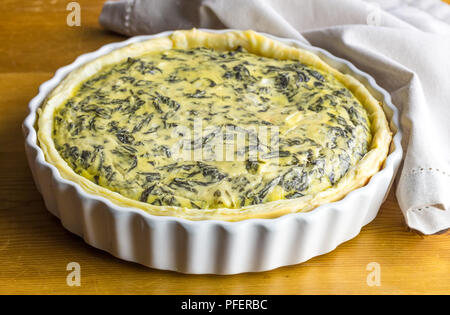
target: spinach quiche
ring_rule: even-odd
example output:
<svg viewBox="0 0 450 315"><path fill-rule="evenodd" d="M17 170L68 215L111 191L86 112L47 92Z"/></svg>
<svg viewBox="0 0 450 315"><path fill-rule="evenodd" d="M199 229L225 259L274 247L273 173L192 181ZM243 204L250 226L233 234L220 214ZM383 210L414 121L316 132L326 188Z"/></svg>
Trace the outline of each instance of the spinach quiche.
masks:
<svg viewBox="0 0 450 315"><path fill-rule="evenodd" d="M288 213L309 211L323 204L339 200L352 191L364 185L379 170L388 154L391 136L387 120L380 104L358 80L333 68L311 52L282 43L252 31L231 31L223 33L212 33L193 29L136 43L114 51L84 65L68 75L50 95L38 111L38 139L46 160L58 169L62 177L78 184L88 193L104 197L120 206L137 208L154 215L174 216L194 220L210 219L236 221L252 218L274 218Z"/></svg>

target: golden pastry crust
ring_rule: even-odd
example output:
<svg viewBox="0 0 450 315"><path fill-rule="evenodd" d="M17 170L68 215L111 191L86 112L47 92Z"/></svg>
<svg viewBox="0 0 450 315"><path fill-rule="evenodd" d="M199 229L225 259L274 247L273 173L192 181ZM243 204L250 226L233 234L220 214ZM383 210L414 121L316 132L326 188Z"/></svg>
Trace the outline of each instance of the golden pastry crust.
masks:
<svg viewBox="0 0 450 315"><path fill-rule="evenodd" d="M351 76L343 74L327 64L314 54L305 50L289 46L251 31L232 31L219 34L195 30L189 31L177 31L167 37L153 39L124 47L84 65L71 73L49 96L39 111L38 126L38 140L47 161L58 169L62 177L77 183L86 191L95 195L102 196L121 206L138 208L154 215L174 216L194 220L202 220L211 219L231 221L237 221L252 218L274 218L288 213L309 211L323 204L339 200L353 190L365 185L372 175L378 172L388 153L392 136L384 113L379 103L360 82ZM84 81L101 70L105 66L115 64L131 57L136 57L149 52L160 52L171 49L188 49L198 47L204 47L219 50L233 50L240 46L251 53L271 58L281 59L298 60L305 64L329 73L346 87L359 101L363 105L369 116L372 136L369 152L332 187L314 194L294 199L281 200L246 206L236 209L228 208L206 209L194 209L185 207L165 206L157 206L131 199L98 185L84 177L76 174L61 156L55 147L52 137L54 115L57 108L72 95L73 91Z"/></svg>

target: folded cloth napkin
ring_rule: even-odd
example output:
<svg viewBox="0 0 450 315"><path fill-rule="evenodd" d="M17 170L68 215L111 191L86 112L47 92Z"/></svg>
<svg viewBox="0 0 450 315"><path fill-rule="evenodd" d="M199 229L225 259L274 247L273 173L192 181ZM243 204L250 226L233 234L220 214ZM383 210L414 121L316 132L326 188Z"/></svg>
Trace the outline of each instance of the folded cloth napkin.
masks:
<svg viewBox="0 0 450 315"><path fill-rule="evenodd" d="M431 234L450 228L450 28L450 6L437 0L393 0L385 1L339 0L150 0L121 0L105 3L99 22L106 28L127 35L150 34L166 30L185 29L195 27L216 28L252 29L284 37L294 38L328 50L335 55L349 60L362 70L372 75L380 86L390 92L394 103L401 111L401 124L404 134L403 145L405 149L405 157L397 184L396 194L408 226L425 234Z"/></svg>

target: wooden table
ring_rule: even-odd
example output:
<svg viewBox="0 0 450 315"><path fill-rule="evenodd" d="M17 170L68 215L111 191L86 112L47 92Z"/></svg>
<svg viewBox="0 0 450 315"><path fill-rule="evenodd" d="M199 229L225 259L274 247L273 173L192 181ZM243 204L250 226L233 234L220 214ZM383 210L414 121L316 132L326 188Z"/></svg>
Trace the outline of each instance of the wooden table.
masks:
<svg viewBox="0 0 450 315"><path fill-rule="evenodd" d="M0 293L10 293L111 294L115 293L162 294L343 294L450 293L450 231L431 236L422 236L408 229L405 224L396 200L392 193L383 206L378 217L362 230L361 234L329 254L315 258L300 265L282 268L268 272L230 276L200 276L186 275L149 269L139 265L122 261L87 245L79 238L66 231L57 219L47 212L41 197L34 185L24 152L21 124L27 113L27 103L35 95L40 84L52 77L56 69L71 62L79 55L96 49L107 43L125 38L102 30L97 21L103 1L80 0L82 11L82 27L70 27L66 25L66 6L69 1L55 0L1 0L0 5L2 16L0 31L0 153ZM78 262L81 267L81 287L69 287L66 283L67 272L66 267L69 262ZM381 268L381 286L369 286L366 281L369 273L366 269L370 262L377 262Z"/></svg>

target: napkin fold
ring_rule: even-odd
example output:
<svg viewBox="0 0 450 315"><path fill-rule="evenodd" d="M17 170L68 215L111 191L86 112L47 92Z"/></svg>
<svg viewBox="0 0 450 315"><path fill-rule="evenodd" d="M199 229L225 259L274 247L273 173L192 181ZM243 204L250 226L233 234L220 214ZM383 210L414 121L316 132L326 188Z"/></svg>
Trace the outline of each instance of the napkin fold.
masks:
<svg viewBox="0 0 450 315"><path fill-rule="evenodd" d="M401 111L401 125L404 135L402 144L405 150L405 157L397 182L396 195L408 226L425 234L431 234L450 228L450 6L437 0L380 0L374 1L350 0L201 0L120 0L106 2L100 17L100 23L106 28L128 36L155 33L167 30L188 29L193 27L214 28L252 29L284 37L293 38L326 49L335 55L349 60L360 69L372 75L379 84L391 94L394 105Z"/></svg>

